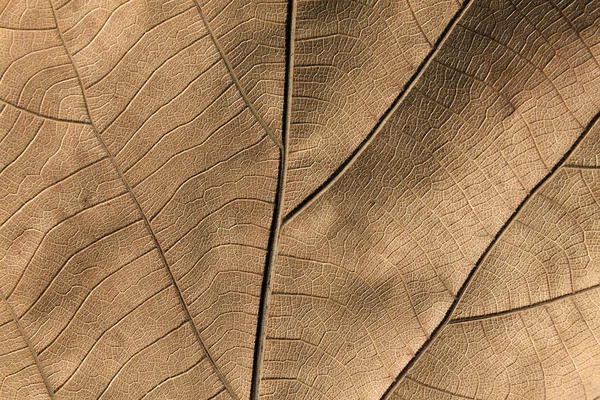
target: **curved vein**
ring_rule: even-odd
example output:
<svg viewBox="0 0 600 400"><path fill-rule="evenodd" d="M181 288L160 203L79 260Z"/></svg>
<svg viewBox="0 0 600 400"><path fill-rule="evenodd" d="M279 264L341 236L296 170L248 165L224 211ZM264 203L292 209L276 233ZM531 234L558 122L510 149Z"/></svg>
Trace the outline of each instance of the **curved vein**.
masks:
<svg viewBox="0 0 600 400"><path fill-rule="evenodd" d="M551 170L530 192L522 201L511 216L500 229L483 254L475 264L460 289L455 299L442 320L434 330L431 335L423 344L416 354L405 366L394 381L382 396L382 400L389 400L401 382L406 376L408 372L437 338L445 326L449 324L456 309L461 299L472 283L477 272L486 260L500 238L506 230L510 227L520 214L522 210L529 202L562 167L583 141L587 134L591 131L593 126L600 120L600 111L593 118L562 158Z"/></svg>
<svg viewBox="0 0 600 400"><path fill-rule="evenodd" d="M278 180L272 223L272 228L266 255L266 261L261 289L254 353L251 385L250 400L259 400L260 384L261 380L269 310L272 287L272 277L276 259L281 230L283 226L283 210L287 171L287 163L289 143L288 137L291 127L293 88L293 78L297 0L289 0L286 27L286 60L282 133L282 145L280 149L280 160Z"/></svg>
<svg viewBox="0 0 600 400"><path fill-rule="evenodd" d="M244 100L250 110L265 131L282 152L284 150L284 146L281 140L272 132L263 119L257 112L241 84L227 56L218 41L216 36L202 10L198 0L194 0L198 11L203 22L212 39L214 44L226 66L241 96Z"/></svg>
<svg viewBox="0 0 600 400"><path fill-rule="evenodd" d="M205 345L200 336L199 331L186 304L177 281L167 262L164 252L151 226L149 221L129 184L126 180L122 172L101 136L93 121L87 99L86 90L76 65L63 37L58 21L54 4L49 0L52 12L61 41L77 76L82 92L84 103L95 135L114 167L140 214L146 228L149 232L155 247L158 251L160 259L168 274L184 312L187 320L189 321L195 336L202 350L206 355L212 366L214 371L228 391L234 400L238 400L238 396L235 393L231 385L224 375L219 369L215 361L208 351L208 347Z"/></svg>
<svg viewBox="0 0 600 400"><path fill-rule="evenodd" d="M416 84L457 25L457 21L465 14L472 2L471 0L466 0L463 5L450 21L444 31L440 36L430 52L428 54L388 109L384 113L373 129L356 149L338 168L330 177L283 218L282 228L284 227L300 213L306 209L311 205L334 185L350 168L381 131L394 113L399 109L401 104Z"/></svg>
<svg viewBox="0 0 600 400"><path fill-rule="evenodd" d="M5 305L16 325L23 339L33 358L35 364L42 378L44 384L46 388L51 399L55 400L55 395L53 390L50 384L47 376L39 360L38 355L35 350L29 339L26 335L12 307L11 307L3 293L0 292L0 299Z"/></svg>

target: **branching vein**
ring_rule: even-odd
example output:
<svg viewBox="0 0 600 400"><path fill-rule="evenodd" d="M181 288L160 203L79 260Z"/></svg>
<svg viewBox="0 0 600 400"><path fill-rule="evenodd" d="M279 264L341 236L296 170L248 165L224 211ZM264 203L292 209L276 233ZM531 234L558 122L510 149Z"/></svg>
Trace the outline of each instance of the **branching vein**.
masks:
<svg viewBox="0 0 600 400"><path fill-rule="evenodd" d="M231 385L224 375L219 369L200 336L200 334L182 294L181 290L169 266L164 253L146 215L143 210L133 191L115 160L101 136L93 121L87 99L85 87L73 58L67 46L59 26L55 8L51 1L49 1L51 6L58 33L65 49L74 69L82 91L84 103L90 120L92 128L97 139L107 154L131 198L135 204L152 239L155 247L158 251L161 261L164 266L175 289L178 299L193 330L196 338L200 346L210 362L216 374L219 378L234 400L238 399Z"/></svg>
<svg viewBox="0 0 600 400"><path fill-rule="evenodd" d="M263 361L271 293L272 276L278 250L279 238L283 220L282 210L284 202L285 187L287 172L287 164L289 141L289 135L291 124L294 58L297 0L290 0L288 4L288 11L286 31L286 77L284 89L284 102L282 135L283 143L280 153L279 175L272 224L272 229L268 247L261 291L261 298L259 308L253 367L250 400L259 400L260 385L262 374Z"/></svg>

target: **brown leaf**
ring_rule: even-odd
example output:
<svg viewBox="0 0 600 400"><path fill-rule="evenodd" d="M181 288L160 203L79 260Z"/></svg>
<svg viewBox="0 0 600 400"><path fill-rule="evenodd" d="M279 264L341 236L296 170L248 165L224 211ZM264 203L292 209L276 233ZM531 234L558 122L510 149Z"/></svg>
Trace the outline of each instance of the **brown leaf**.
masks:
<svg viewBox="0 0 600 400"><path fill-rule="evenodd" d="M600 396L600 171L600 2L596 0L404 0L400 1L240 0L3 0L0 9L0 399L592 399Z"/></svg>

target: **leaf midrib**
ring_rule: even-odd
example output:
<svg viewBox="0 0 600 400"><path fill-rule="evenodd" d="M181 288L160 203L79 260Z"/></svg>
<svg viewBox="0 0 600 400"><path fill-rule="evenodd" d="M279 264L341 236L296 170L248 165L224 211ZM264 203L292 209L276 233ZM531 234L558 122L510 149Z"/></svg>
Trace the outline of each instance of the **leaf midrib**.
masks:
<svg viewBox="0 0 600 400"><path fill-rule="evenodd" d="M283 228L283 210L287 171L287 166L289 143L289 135L291 127L293 88L296 20L297 6L297 0L288 0L288 5L286 27L286 49L284 95L284 104L282 116L282 146L280 150L280 159L279 172L272 224L272 228L267 251L259 307L253 363L250 400L259 400L267 328L272 290L272 277L277 255L281 229Z"/></svg>
<svg viewBox="0 0 600 400"><path fill-rule="evenodd" d="M310 194L297 206L283 217L282 210L287 170L288 137L291 125L295 34L296 24L296 0L289 0L288 5L288 16L286 26L286 75L284 93L284 101L281 156L279 177L271 236L269 243L261 293L253 369L250 400L259 400L259 389L261 378L269 310L273 269L278 251L280 232L290 221L312 204L342 177L381 131L423 74L453 30L457 22L468 9L472 0L466 0L450 21L426 57L375 126L363 141L326 181Z"/></svg>

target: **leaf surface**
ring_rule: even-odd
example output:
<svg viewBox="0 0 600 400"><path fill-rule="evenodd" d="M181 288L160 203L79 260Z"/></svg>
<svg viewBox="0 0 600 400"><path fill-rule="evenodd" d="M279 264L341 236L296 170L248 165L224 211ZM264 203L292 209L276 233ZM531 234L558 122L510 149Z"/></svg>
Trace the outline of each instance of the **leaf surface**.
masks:
<svg viewBox="0 0 600 400"><path fill-rule="evenodd" d="M161 0L7 0L0 3L0 399L507 399L594 398L600 396L600 245L600 63L600 2L594 0L472 1Z"/></svg>

